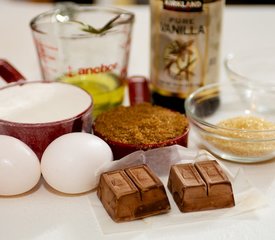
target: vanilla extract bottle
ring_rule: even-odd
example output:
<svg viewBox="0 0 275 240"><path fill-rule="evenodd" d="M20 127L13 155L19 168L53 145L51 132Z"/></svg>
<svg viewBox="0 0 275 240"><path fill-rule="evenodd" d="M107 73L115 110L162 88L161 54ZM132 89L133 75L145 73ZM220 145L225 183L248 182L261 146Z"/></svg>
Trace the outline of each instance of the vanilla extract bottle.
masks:
<svg viewBox="0 0 275 240"><path fill-rule="evenodd" d="M151 73L150 82L152 102L157 105L160 105L183 113L185 112L184 105L185 100L188 95L198 88L206 84L217 82L219 74L219 59L222 16L224 0L191 0L187 1L177 0L150 0L151 16L151 57L150 61L151 69Z"/></svg>

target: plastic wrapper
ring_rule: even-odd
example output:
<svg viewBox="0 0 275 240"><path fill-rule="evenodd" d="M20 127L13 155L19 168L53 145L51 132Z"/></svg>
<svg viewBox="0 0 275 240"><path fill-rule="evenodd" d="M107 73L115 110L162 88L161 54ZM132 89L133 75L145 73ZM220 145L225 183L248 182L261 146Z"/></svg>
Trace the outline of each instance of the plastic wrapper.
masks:
<svg viewBox="0 0 275 240"><path fill-rule="evenodd" d="M166 147L145 151L137 151L117 161L114 161L105 165L95 173L98 180L101 173L107 171L134 166L141 164L146 164L160 177L165 187L171 206L171 210L169 213L124 223L116 223L110 218L97 196L95 191L88 196L93 210L103 233L105 234L109 234L133 231L144 231L147 229L151 229L167 227L182 224L187 224L205 221L218 221L227 220L232 217L238 215L254 210L265 205L267 202L264 195L257 189L250 184L241 168L228 168L224 166L224 164L208 152L204 150L191 150L177 145ZM175 164L195 162L196 161L202 161L204 160L216 160L224 170L232 184L235 200L235 206L231 208L213 210L187 213L180 212L169 191L167 188L167 181L171 165Z"/></svg>

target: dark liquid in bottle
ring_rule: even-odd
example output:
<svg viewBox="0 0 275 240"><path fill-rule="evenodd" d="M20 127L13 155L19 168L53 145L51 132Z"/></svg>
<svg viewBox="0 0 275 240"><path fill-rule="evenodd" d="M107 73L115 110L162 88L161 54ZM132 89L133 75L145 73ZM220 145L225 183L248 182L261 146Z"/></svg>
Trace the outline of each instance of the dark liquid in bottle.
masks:
<svg viewBox="0 0 275 240"><path fill-rule="evenodd" d="M168 96L164 96L158 93L153 91L152 94L152 102L153 104L168 108L181 113L185 113L185 106L184 108L185 99L180 98L178 97Z"/></svg>
<svg viewBox="0 0 275 240"><path fill-rule="evenodd" d="M186 100L178 97L168 96L164 96L158 93L153 91L152 94L152 102L153 104L168 108L175 111L185 114L185 107L184 105ZM206 96L205 100L200 102L198 99L196 99L197 103L197 107L195 113L195 114L200 117L204 117L212 115L218 108L220 104L220 99L218 93L217 95L213 94L215 95Z"/></svg>

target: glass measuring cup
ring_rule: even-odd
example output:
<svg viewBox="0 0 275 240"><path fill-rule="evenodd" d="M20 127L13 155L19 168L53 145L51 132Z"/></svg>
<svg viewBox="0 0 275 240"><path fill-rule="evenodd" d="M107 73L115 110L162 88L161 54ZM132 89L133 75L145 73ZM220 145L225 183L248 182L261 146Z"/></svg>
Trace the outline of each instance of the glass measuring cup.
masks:
<svg viewBox="0 0 275 240"><path fill-rule="evenodd" d="M66 4L61 7L41 14L35 17L30 24L39 58L43 79L49 81L61 81L77 85L89 92L93 96L94 102L94 116L105 110L122 103L124 95L124 88L126 80L131 39L131 34L134 17L132 13L118 8L97 6L81 6L74 4Z"/></svg>

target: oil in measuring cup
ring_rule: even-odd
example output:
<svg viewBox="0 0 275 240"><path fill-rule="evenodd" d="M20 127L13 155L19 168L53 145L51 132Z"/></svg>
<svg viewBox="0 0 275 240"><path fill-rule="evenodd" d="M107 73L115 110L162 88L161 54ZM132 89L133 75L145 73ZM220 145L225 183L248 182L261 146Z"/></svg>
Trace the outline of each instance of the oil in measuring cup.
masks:
<svg viewBox="0 0 275 240"><path fill-rule="evenodd" d="M123 81L119 79L119 77L111 73L99 73L97 74L87 74L68 76L64 76L60 78L60 81L76 85L84 89L93 96L94 103L94 107L93 112L94 118L103 111L119 105L123 102L125 85Z"/></svg>
<svg viewBox="0 0 275 240"><path fill-rule="evenodd" d="M74 5L69 15L60 15L59 17L64 17L65 21L57 20L56 9L51 12L44 13L34 19L31 24L39 58L43 76L45 80L61 81L76 85L84 89L91 94L94 100L94 116L96 116L101 112L114 106L120 105L123 101L125 84L125 80L127 76L127 72L131 38L131 33L134 15L124 10L115 8L108 8L100 6L78 6Z"/></svg>

